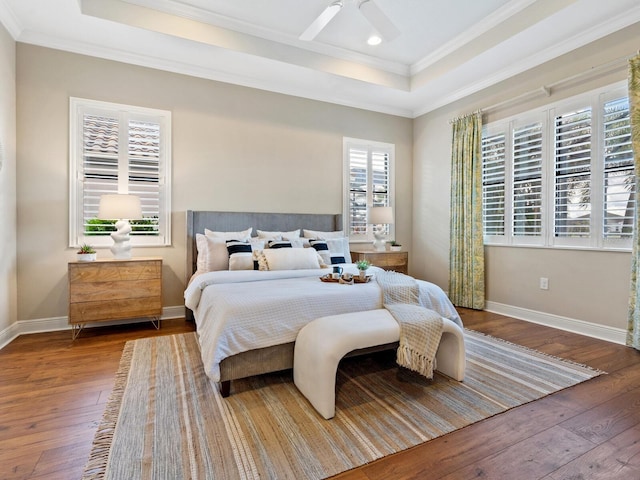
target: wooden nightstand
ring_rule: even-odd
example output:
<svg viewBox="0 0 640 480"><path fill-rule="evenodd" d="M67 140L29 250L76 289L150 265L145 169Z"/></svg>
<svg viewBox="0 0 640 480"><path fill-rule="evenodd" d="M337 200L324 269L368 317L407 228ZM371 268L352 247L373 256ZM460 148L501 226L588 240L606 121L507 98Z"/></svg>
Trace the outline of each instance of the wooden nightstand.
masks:
<svg viewBox="0 0 640 480"><path fill-rule="evenodd" d="M399 273L408 274L408 251L376 251L369 247L352 247L350 250L353 263L362 260L367 260L373 265L388 270L398 271Z"/></svg>
<svg viewBox="0 0 640 480"><path fill-rule="evenodd" d="M150 317L155 327L159 329L159 319L162 313L162 258L135 258L130 260L99 260L92 262L69 262L68 267L69 293L69 322L72 326L72 337L76 339L86 322L101 322L129 318Z"/></svg>

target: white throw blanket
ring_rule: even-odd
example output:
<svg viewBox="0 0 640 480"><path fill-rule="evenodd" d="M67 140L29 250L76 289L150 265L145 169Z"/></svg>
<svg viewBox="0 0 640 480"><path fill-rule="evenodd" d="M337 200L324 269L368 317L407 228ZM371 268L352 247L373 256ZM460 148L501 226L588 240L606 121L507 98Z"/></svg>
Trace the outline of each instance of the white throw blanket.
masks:
<svg viewBox="0 0 640 480"><path fill-rule="evenodd" d="M377 274L376 279L381 288L383 296L383 304L399 324L400 328L400 343L397 353L397 363L430 379L433 378L435 356L440 342L443 330L443 322L440 314L432 310L420 306L419 297L419 286L414 278L400 273L386 271Z"/></svg>

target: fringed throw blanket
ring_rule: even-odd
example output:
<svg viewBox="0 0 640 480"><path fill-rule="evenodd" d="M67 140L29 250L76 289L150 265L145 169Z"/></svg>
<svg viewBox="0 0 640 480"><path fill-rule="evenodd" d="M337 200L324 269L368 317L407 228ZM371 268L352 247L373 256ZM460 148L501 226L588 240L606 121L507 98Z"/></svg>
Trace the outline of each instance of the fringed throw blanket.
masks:
<svg viewBox="0 0 640 480"><path fill-rule="evenodd" d="M433 378L435 356L441 339L443 328L442 317L436 312L423 307L419 304L419 286L413 277L395 272L384 271L376 274L376 279L382 290L384 307L393 315L400 327L400 343L397 353L397 363L430 379Z"/></svg>

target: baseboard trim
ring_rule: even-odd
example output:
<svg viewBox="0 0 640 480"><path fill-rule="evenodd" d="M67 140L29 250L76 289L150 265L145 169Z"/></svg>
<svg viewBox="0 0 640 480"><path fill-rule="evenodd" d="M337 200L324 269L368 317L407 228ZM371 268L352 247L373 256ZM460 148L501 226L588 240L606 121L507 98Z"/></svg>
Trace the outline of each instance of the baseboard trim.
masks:
<svg viewBox="0 0 640 480"><path fill-rule="evenodd" d="M526 321L596 338L623 345L626 343L626 330L618 328L600 325L580 320L495 302L487 301L485 307L486 311L503 315ZM21 320L11 325L0 332L0 350L20 335L55 331L70 330L67 317L53 317L43 319ZM185 314L185 306L164 307L161 320L179 318L183 318ZM89 328L97 326L118 325L147 321L147 319L132 319L92 324L87 324L85 328Z"/></svg>
<svg viewBox="0 0 640 480"><path fill-rule="evenodd" d="M39 319L23 320L19 320L0 332L0 350L20 335L66 330L70 330L70 326L68 323L68 317L55 317ZM163 307L161 321L164 320L185 317L185 306L171 306L169 307ZM87 323L84 328L88 328L100 326L119 325L144 322L149 320L145 318L134 319L118 320L108 322L92 323Z"/></svg>
<svg viewBox="0 0 640 480"><path fill-rule="evenodd" d="M485 307L486 311L503 315L526 321L559 329L619 344L626 345L626 330L617 328L606 326L571 318L504 304L496 302L487 301Z"/></svg>

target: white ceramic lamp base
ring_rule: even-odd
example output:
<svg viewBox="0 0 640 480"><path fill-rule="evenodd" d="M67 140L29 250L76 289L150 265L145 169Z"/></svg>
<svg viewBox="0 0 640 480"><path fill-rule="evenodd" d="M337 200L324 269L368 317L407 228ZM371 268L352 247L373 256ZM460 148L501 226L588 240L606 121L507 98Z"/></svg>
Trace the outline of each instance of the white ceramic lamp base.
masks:
<svg viewBox="0 0 640 480"><path fill-rule="evenodd" d="M115 259L131 259L131 249L130 238L131 226L127 220L120 220L115 223L116 231L111 234L114 244L110 249L113 254Z"/></svg>
<svg viewBox="0 0 640 480"><path fill-rule="evenodd" d="M379 233L374 233L374 237L375 239L373 243L373 248L377 251L385 251L386 247L385 240L385 236Z"/></svg>

